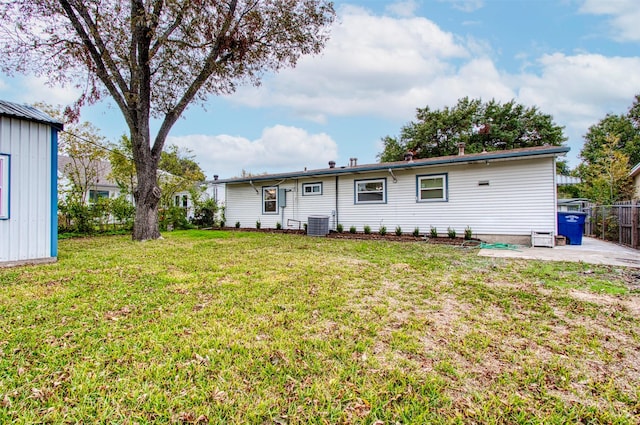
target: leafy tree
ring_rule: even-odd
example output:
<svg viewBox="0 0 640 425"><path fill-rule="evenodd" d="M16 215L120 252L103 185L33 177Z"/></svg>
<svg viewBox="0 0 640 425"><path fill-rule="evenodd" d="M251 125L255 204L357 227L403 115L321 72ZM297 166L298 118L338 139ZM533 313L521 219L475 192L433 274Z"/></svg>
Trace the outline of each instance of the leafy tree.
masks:
<svg viewBox="0 0 640 425"><path fill-rule="evenodd" d="M428 107L417 109L416 120L402 127L399 138L387 136L382 139L384 150L377 156L381 162L396 161L402 160L407 152L411 152L414 158L425 158L441 156L454 155L458 152L458 143L465 143L465 151L469 153L506 149L550 145L560 145L567 139L563 134L563 128L554 123L551 116L540 112L536 107L526 107L512 101L502 104L494 100L484 103L479 99L470 100L466 97L459 100L456 106L439 110L432 110Z"/></svg>
<svg viewBox="0 0 640 425"><path fill-rule="evenodd" d="M105 139L94 125L88 122L66 122L64 131L59 133L58 146L58 153L64 156L65 160L61 165L61 169L68 180L68 185L60 185L59 191L64 194L64 201L69 202L76 202L84 206L89 199L89 190L96 185L98 179L106 170L108 166L106 162L107 154L104 148ZM37 103L33 105L59 121L64 121L64 115L62 106L55 106L44 103Z"/></svg>
<svg viewBox="0 0 640 425"><path fill-rule="evenodd" d="M594 162L581 164L578 168L578 172L584 180L581 186L583 196L588 198L599 204L606 205L611 205L623 200L630 199L633 193L633 187L631 179L629 175L630 171L629 157L617 147L620 143L618 138L609 134L601 148L601 152Z"/></svg>
<svg viewBox="0 0 640 425"><path fill-rule="evenodd" d="M120 139L118 144L111 145L109 152L109 161L111 164L111 172L109 177L113 179L120 188L121 193L133 195L136 184L136 172L133 158L131 139L124 134Z"/></svg>
<svg viewBox="0 0 640 425"><path fill-rule="evenodd" d="M16 0L0 4L0 66L4 72L32 73L47 77L51 84L73 84L84 92L67 114L76 117L82 105L110 96L121 112L129 128L137 177L136 210L133 238L137 240L160 238L157 210L161 195L156 176L166 138L176 121L191 103L204 101L208 95L229 94L241 83L258 84L264 72L295 65L301 54L319 54L328 38L328 28L335 16L332 4L324 0L204 0L200 1L136 0L125 2L114 0ZM152 137L149 123L152 116L160 121L157 133Z"/></svg>
<svg viewBox="0 0 640 425"><path fill-rule="evenodd" d="M183 192L190 192L191 200L199 196L198 192L197 183L205 181L205 175L189 151L181 151L176 145L171 145L163 152L159 166L161 172L158 179L161 190L162 190L161 205L167 208L173 206L173 199L176 193Z"/></svg>

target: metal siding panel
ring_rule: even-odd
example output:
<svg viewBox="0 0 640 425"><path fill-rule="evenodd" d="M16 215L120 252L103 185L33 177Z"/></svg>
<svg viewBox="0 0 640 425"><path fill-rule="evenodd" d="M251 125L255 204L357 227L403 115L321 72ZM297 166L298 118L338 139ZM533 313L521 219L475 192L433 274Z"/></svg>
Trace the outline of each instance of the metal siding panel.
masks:
<svg viewBox="0 0 640 425"><path fill-rule="evenodd" d="M50 178L51 172L51 133L50 126L17 119L2 118L2 131L1 135L3 149L8 149L12 155L11 182L11 194L12 216L2 228L2 237L3 241L0 260L7 261L16 261L50 257L51 228L50 224L51 190Z"/></svg>

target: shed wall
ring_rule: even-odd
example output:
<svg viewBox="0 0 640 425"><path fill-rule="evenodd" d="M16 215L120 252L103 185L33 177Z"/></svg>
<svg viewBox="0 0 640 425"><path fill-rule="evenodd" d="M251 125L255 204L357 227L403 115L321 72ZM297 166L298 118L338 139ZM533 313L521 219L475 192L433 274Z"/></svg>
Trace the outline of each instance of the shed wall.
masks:
<svg viewBox="0 0 640 425"><path fill-rule="evenodd" d="M55 178L52 182L52 168L54 164L55 152L52 153L52 130L50 126L13 118L0 117L0 153L10 154L10 217L6 220L0 220L0 262L9 261L18 261L49 258L56 255L56 241L55 216Z"/></svg>

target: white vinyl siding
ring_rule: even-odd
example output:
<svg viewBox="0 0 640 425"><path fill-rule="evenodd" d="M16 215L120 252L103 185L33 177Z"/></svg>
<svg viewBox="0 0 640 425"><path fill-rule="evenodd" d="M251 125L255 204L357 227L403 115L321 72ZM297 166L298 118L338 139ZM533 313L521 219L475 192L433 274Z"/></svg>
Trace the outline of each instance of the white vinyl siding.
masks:
<svg viewBox="0 0 640 425"><path fill-rule="evenodd" d="M0 221L0 261L18 261L51 258L52 248L52 232L57 232L57 229L52 229L52 206L51 155L57 155L52 150L52 131L50 126L14 118L0 117L0 152L10 155L11 163L9 180L12 187L8 194L11 216L7 219Z"/></svg>

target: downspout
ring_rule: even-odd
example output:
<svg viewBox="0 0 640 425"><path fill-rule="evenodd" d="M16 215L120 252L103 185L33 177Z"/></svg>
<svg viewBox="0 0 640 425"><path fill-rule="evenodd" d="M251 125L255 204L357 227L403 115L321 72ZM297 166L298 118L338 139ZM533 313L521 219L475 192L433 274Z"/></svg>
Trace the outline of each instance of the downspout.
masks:
<svg viewBox="0 0 640 425"><path fill-rule="evenodd" d="M335 208L334 225L334 229L338 230L337 229L337 225L339 224L338 205L338 197L339 177L340 176L336 175L335 180Z"/></svg>

